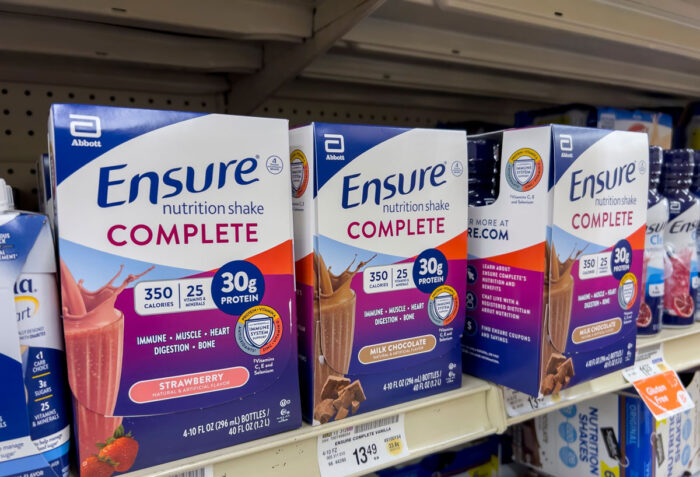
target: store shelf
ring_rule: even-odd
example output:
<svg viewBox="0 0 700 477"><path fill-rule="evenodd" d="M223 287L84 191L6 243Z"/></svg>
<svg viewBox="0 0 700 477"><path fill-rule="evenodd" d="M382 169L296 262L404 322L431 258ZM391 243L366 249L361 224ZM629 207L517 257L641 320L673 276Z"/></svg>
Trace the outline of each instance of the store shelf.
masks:
<svg viewBox="0 0 700 477"><path fill-rule="evenodd" d="M59 2L51 0L0 0L0 10L95 22L189 34L198 34L212 37L270 39L294 41L310 36L312 29L312 2L307 0L201 0L194 2L187 0L152 0L145 2L138 0L121 0L117 1L97 0L86 2L79 0L63 0Z"/></svg>
<svg viewBox="0 0 700 477"><path fill-rule="evenodd" d="M501 395L498 389L488 383L465 375L460 389L316 427L305 424L297 430L150 468L133 474L137 476L163 477L212 465L215 477L238 475L306 477L318 474L317 443L319 435L351 425L360 424L401 413L405 415L405 428L409 455L392 463L399 463L435 452L491 434L505 430L505 421L503 417Z"/></svg>
<svg viewBox="0 0 700 477"><path fill-rule="evenodd" d="M259 477L284 475L286 477L318 475L317 443L320 435L351 425L355 425L403 413L405 417L405 425L409 455L391 464L400 463L477 439L491 434L503 432L509 426L574 403L629 387L620 371L565 390L554 402L540 409L515 417L507 417L503 397L503 390L499 386L465 375L460 389L316 427L304 424L300 429L158 466L134 473L135 476L163 477L186 472L212 465L215 477L249 474ZM667 329L655 337L638 339L638 348L644 351L661 344L667 362L678 372L700 366L700 323L684 329Z"/></svg>
<svg viewBox="0 0 700 477"><path fill-rule="evenodd" d="M0 0L0 69L0 81L37 82L50 76L54 85L118 88L155 92L183 88L183 93L229 93L227 111L258 114L264 102L281 98L286 87L298 77L333 84L375 86L434 95L439 103L447 94L456 99L469 94L477 102L492 102L477 117L494 123L502 115L500 105L504 98L540 106L577 101L623 107L680 106L700 94L700 7L678 0L659 3L648 0L561 0L534 4L527 0L285 0L204 0L194 5L186 0L141 2L133 0L82 2L75 0ZM378 101L399 109L411 105L402 96L368 88L361 99L350 99L340 92L337 101L370 107ZM308 91L303 100L316 102L318 94L328 96L323 86Z"/></svg>
<svg viewBox="0 0 700 477"><path fill-rule="evenodd" d="M700 8L678 1L660 3L645 1L596 1L560 0L556 2L457 0L393 0L386 2L371 16L363 20L339 41L337 51L363 59L380 58L384 63L385 82L389 85L393 80L392 69L399 75L412 66L428 65L433 72L414 79L410 87L430 88L434 84L437 89L448 87L451 78L465 89L485 84L483 76L490 76L501 95L532 94L532 97L559 103L564 95L574 102L576 90L583 93L595 83L600 93L588 91L588 102L595 102L620 87L630 92L636 90L642 95L654 92L669 95L697 95L699 91L700 59ZM303 73L317 76L319 69L327 69L327 58L321 57ZM642 99L624 95L613 101L617 104L630 102L647 103ZM352 74L358 70L349 66L345 72L351 80L359 80ZM522 87L512 87L511 82L520 82ZM468 73L481 75L470 80ZM539 84L533 89L529 84L533 81ZM564 91L557 90L557 86L564 86Z"/></svg>
<svg viewBox="0 0 700 477"><path fill-rule="evenodd" d="M638 338L637 342L638 352L648 350L653 347L661 345L665 359L670 366L678 372L688 370L700 365L700 323L696 323L690 327L679 329L665 329L658 335L648 338ZM598 396L628 388L630 384L623 378L621 370L562 391L559 396L549 403L537 409L515 417L507 417L506 421L509 426L575 403Z"/></svg>

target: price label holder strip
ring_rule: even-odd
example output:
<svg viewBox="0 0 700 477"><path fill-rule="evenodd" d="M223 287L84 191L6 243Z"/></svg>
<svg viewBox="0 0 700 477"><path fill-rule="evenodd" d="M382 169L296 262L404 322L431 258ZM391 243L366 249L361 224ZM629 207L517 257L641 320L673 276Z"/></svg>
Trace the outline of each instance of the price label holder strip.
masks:
<svg viewBox="0 0 700 477"><path fill-rule="evenodd" d="M509 388L503 387L503 396L509 426L511 425L564 406L568 404L577 402L609 392L614 392L630 386L621 376L619 371L578 385L549 396L535 397L519 392ZM663 354L663 343L648 343L640 342L637 351L635 363Z"/></svg>

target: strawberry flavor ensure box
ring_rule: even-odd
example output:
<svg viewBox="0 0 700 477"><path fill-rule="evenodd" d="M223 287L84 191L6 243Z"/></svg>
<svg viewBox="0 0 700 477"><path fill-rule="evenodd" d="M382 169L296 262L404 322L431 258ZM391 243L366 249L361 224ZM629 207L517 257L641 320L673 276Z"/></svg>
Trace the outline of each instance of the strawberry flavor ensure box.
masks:
<svg viewBox="0 0 700 477"><path fill-rule="evenodd" d="M461 131L397 128L316 123L290 131L291 163L298 298L301 378L304 416L315 425L460 387L461 381L459 338L463 330L466 277L466 220L467 208L466 133Z"/></svg>
<svg viewBox="0 0 700 477"><path fill-rule="evenodd" d="M485 139L500 143L500 182L498 198L487 205L469 207L470 250L467 291L467 315L463 340L463 365L466 372L535 396L555 393L564 388L628 366L633 363L635 354L636 320L643 291L642 274L648 182L648 144L646 134L555 125L511 130L475 136L474 140Z"/></svg>
<svg viewBox="0 0 700 477"><path fill-rule="evenodd" d="M288 161L288 128L285 120L77 105L52 105L49 121L56 204L63 318L70 387L73 395L81 475L86 477L140 469L299 427L301 418L297 372L290 183Z"/></svg>

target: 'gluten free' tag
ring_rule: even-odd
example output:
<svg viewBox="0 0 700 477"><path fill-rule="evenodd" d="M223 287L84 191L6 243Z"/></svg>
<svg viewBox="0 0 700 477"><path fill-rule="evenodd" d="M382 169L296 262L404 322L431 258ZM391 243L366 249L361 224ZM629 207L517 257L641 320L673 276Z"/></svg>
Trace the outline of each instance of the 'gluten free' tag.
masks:
<svg viewBox="0 0 700 477"><path fill-rule="evenodd" d="M635 365L623 370L623 376L633 385L644 402L657 421L665 419L675 414L685 411L694 407L694 403L685 389L676 372L665 362L660 349L636 361Z"/></svg>

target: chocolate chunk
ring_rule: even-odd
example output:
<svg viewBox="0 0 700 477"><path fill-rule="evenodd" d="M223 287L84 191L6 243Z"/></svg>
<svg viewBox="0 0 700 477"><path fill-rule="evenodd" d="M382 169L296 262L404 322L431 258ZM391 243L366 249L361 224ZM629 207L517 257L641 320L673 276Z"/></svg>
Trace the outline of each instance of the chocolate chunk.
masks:
<svg viewBox="0 0 700 477"><path fill-rule="evenodd" d="M557 373L565 377L572 377L575 375L574 370L572 358L568 358L564 362L557 366Z"/></svg>
<svg viewBox="0 0 700 477"><path fill-rule="evenodd" d="M335 421L340 420L348 416L349 412L347 408L343 408L339 409L335 417Z"/></svg>
<svg viewBox="0 0 700 477"><path fill-rule="evenodd" d="M549 358L547 365L546 372L549 375L556 374L559 366L567 360L565 356L558 353L552 353Z"/></svg>
<svg viewBox="0 0 700 477"><path fill-rule="evenodd" d="M559 392L560 392L563 387L563 385L562 381L556 380L555 381L555 385L553 391L555 394Z"/></svg>
<svg viewBox="0 0 700 477"><path fill-rule="evenodd" d="M334 407L332 399L325 399L316 405L314 412L314 419L318 420L322 424L324 424L332 419L337 410Z"/></svg>
<svg viewBox="0 0 700 477"><path fill-rule="evenodd" d="M544 377L542 384L542 394L547 395L551 394L555 386L555 383L554 376L550 374Z"/></svg>
<svg viewBox="0 0 700 477"><path fill-rule="evenodd" d="M351 402L351 406L352 414L355 414L359 408L360 402L356 400L354 400Z"/></svg>
<svg viewBox="0 0 700 477"><path fill-rule="evenodd" d="M333 403L336 409L347 408L351 405L352 401L362 402L366 400L366 396L358 379L342 389L337 399Z"/></svg>
<svg viewBox="0 0 700 477"><path fill-rule="evenodd" d="M350 380L344 377L334 376L329 376L323 386L320 397L321 400L332 399L336 399L338 396L342 388L343 388L350 384Z"/></svg>
<svg viewBox="0 0 700 477"><path fill-rule="evenodd" d="M354 391L354 396L355 400L359 402L363 402L366 400L366 396L359 380L357 380L352 384L356 386L355 387L353 393Z"/></svg>

